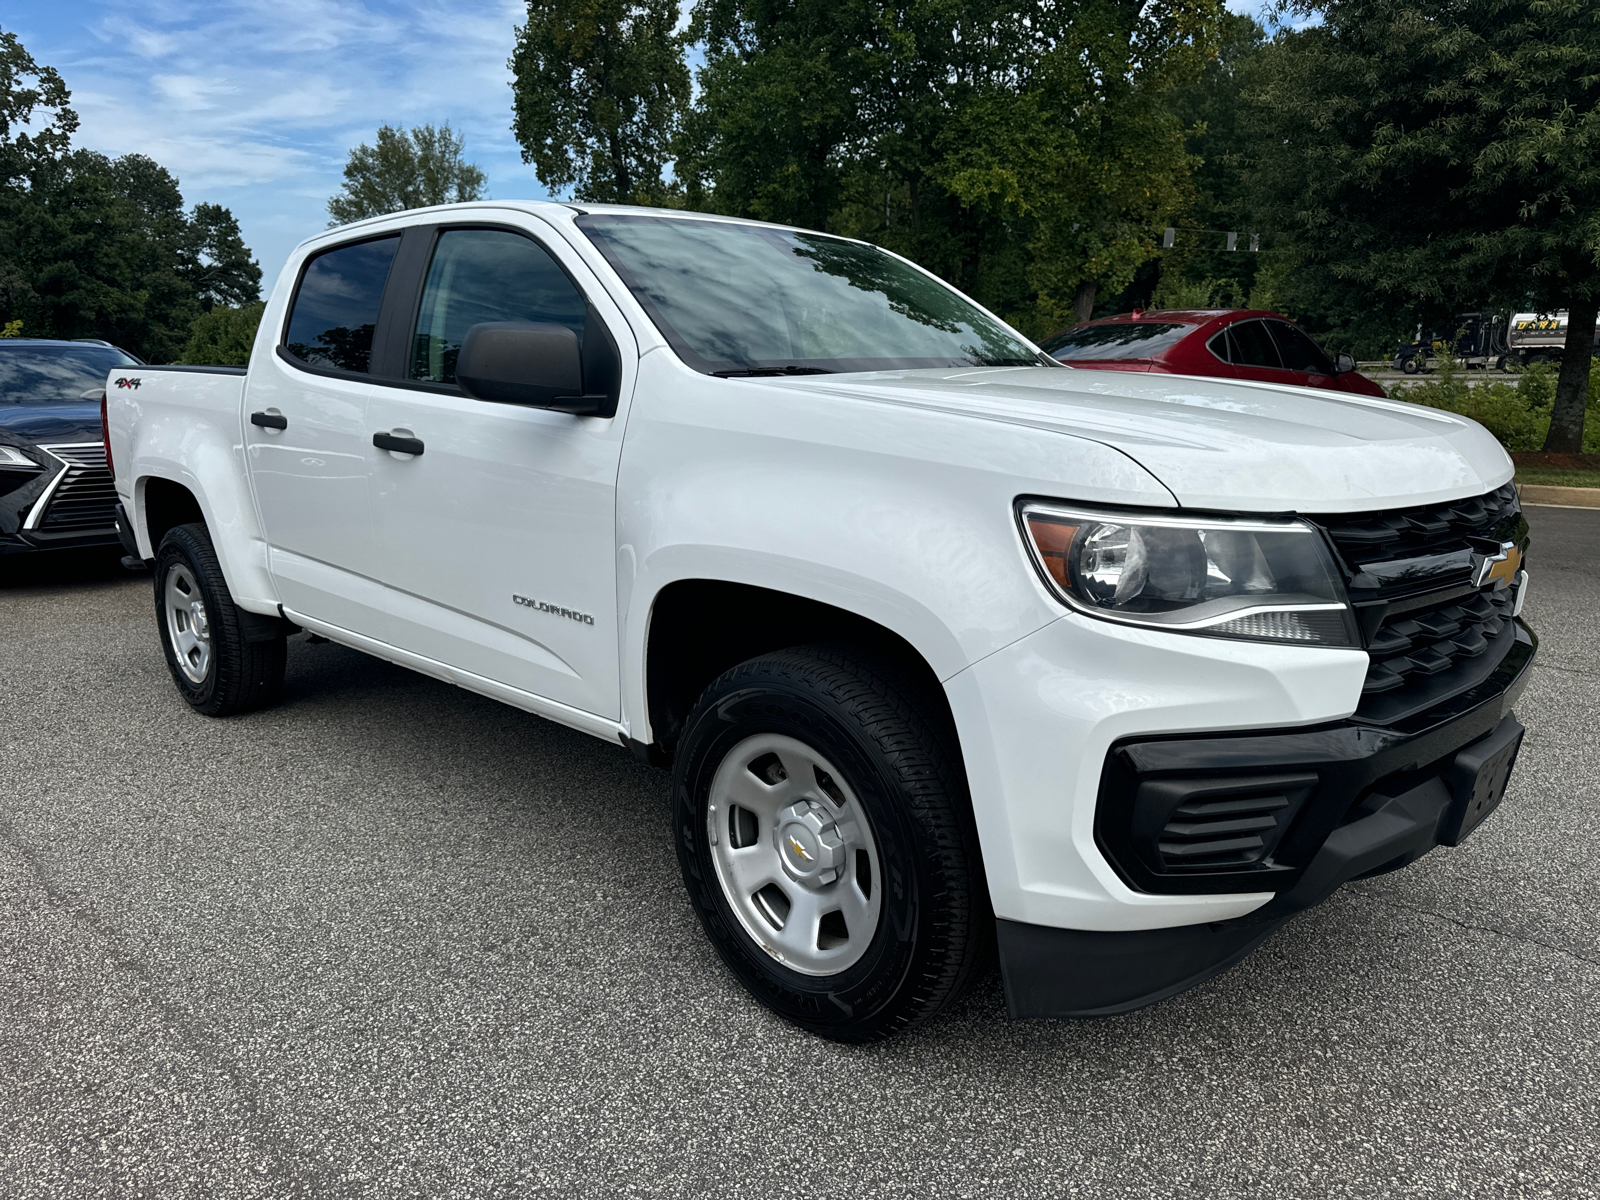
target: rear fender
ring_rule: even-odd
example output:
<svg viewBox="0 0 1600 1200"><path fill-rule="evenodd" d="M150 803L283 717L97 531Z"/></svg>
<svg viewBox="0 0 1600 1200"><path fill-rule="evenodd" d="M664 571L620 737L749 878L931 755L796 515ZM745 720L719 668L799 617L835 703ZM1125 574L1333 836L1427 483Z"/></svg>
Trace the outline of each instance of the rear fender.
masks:
<svg viewBox="0 0 1600 1200"><path fill-rule="evenodd" d="M196 499L236 604L248 611L276 614L278 601L267 567L265 543L248 486L240 422L244 378L201 373L145 371L138 392L121 394L108 406L118 490L128 509L141 556L152 559L158 548L151 540L150 481L165 479L184 488Z"/></svg>

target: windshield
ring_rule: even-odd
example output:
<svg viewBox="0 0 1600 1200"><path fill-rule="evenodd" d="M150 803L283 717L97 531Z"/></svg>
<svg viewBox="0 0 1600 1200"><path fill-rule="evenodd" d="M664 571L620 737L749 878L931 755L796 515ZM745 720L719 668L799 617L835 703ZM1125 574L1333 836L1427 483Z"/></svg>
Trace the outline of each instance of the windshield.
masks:
<svg viewBox="0 0 1600 1200"><path fill-rule="evenodd" d="M615 268L681 358L693 368L710 373L798 373L976 366L1039 365L1041 360L1015 333L937 280L878 248L823 235L726 222L618 214L585 214L577 222Z"/></svg>
<svg viewBox="0 0 1600 1200"><path fill-rule="evenodd" d="M137 365L137 361L115 348L75 344L6 346L0 341L0 403L22 404L97 401L105 388L107 374L118 367Z"/></svg>
<svg viewBox="0 0 1600 1200"><path fill-rule="evenodd" d="M1193 326L1165 323L1119 323L1078 327L1059 334L1041 343L1041 348L1059 360L1146 358L1173 346L1192 330Z"/></svg>

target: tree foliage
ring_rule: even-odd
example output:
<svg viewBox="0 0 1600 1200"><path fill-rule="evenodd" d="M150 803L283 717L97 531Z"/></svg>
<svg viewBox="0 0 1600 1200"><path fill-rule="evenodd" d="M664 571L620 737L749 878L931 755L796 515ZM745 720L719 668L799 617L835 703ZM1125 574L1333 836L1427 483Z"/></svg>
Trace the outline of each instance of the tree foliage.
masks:
<svg viewBox="0 0 1600 1200"><path fill-rule="evenodd" d="M70 94L54 69L36 65L14 35L0 31L0 240L0 324L17 323L28 337L106 338L153 362L170 361L185 344L192 319L215 306L245 304L258 299L261 273L243 243L236 220L226 208L202 203L187 213L177 180L156 162L140 154L114 158L69 146L78 121L69 106Z"/></svg>
<svg viewBox="0 0 1600 1200"><path fill-rule="evenodd" d="M1294 238L1306 266L1370 293L1449 311L1472 307L1568 309L1572 316L1546 449L1576 451L1580 445L1592 338L1600 287L1600 0L1296 0L1299 11L1320 13L1322 24L1279 35L1264 57L1262 77L1250 108L1258 152L1247 179L1265 219Z"/></svg>
<svg viewBox="0 0 1600 1200"><path fill-rule="evenodd" d="M438 129L429 123L407 131L387 124L378 129L374 145L361 144L350 151L344 171L342 189L327 201L332 226L409 209L483 199L485 175L477 166L464 161L464 138L454 133L447 122Z"/></svg>
<svg viewBox="0 0 1600 1200"><path fill-rule="evenodd" d="M1152 253L1162 225L1185 204L1192 161L1166 93L1199 72L1216 36L1216 0L1084 0L1076 5L954 0L699 0L689 34L706 47L700 101L684 126L679 167L689 204L866 237L906 254L1036 331L1062 323L1100 287L1120 288Z"/></svg>
<svg viewBox="0 0 1600 1200"><path fill-rule="evenodd" d="M525 161L534 165L539 181L554 192L571 188L579 200L652 204L664 203L671 190L664 176L681 119L690 97L690 78L681 37L674 32L679 13L676 0L528 0L527 23L518 29L516 47L509 64L513 74L513 128Z"/></svg>
<svg viewBox="0 0 1600 1200"><path fill-rule="evenodd" d="M0 182L9 183L34 167L64 154L79 123L76 114L69 106L70 94L56 69L36 64L14 33L0 29Z"/></svg>
<svg viewBox="0 0 1600 1200"><path fill-rule="evenodd" d="M178 361L185 364L206 365L245 365L248 361L265 305L261 301L237 307L218 306L195 318L191 324L189 338Z"/></svg>

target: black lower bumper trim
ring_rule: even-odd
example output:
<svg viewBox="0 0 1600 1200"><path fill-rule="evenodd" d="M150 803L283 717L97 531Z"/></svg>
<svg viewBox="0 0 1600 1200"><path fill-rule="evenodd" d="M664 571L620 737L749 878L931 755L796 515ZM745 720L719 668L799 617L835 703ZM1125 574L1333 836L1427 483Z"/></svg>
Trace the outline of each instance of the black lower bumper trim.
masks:
<svg viewBox="0 0 1600 1200"><path fill-rule="evenodd" d="M1373 793L1354 819L1334 829L1291 886L1255 912L1234 920L1154 930L1113 932L1071 930L997 920L997 937L1008 1008L1013 1017L1092 1017L1127 1012L1169 998L1225 970L1245 956L1295 914L1322 901L1345 882L1407 865L1440 844L1456 845L1499 802L1524 729L1509 713L1487 734L1461 750L1444 770L1393 794Z"/></svg>
<svg viewBox="0 0 1600 1200"><path fill-rule="evenodd" d="M1114 871L1134 890L1155 894L1228 894L1292 890L1333 831L1364 814L1373 795L1392 795L1446 772L1459 752L1497 727L1524 688L1537 648L1531 632L1518 621L1510 645L1491 674L1406 727L1378 727L1354 719L1317 727L1127 738L1108 749L1096 810L1096 842Z"/></svg>
<svg viewBox="0 0 1600 1200"><path fill-rule="evenodd" d="M1280 925L1280 921L1248 926L1219 923L1163 929L1120 932L1083 931L1033 925L1000 919L996 921L998 949L1009 1016L1015 1018L1090 1017L1118 1015L1167 999L1210 978L1245 957Z"/></svg>

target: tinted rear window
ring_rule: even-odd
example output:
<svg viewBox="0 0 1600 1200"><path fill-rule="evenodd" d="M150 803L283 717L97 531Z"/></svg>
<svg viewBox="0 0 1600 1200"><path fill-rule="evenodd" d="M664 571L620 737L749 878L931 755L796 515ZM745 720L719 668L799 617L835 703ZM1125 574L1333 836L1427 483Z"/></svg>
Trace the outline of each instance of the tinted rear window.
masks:
<svg viewBox="0 0 1600 1200"><path fill-rule="evenodd" d="M373 334L389 269L400 239L396 236L339 247L319 254L307 262L294 300L285 341L288 352L309 365L361 372L369 370Z"/></svg>
<svg viewBox="0 0 1600 1200"><path fill-rule="evenodd" d="M1297 327L1284 322L1273 321L1265 323L1270 327L1285 367L1291 370L1331 375L1335 373L1332 362L1310 337Z"/></svg>
<svg viewBox="0 0 1600 1200"><path fill-rule="evenodd" d="M1085 326L1066 331L1039 344L1046 352L1061 361L1099 359L1147 358L1173 346L1192 330L1192 326L1152 322Z"/></svg>
<svg viewBox="0 0 1600 1200"><path fill-rule="evenodd" d="M97 400L105 387L107 374L118 367L136 365L136 361L121 351L106 347L72 345L50 346L5 346L0 342L0 403L27 404L49 402Z"/></svg>
<svg viewBox="0 0 1600 1200"><path fill-rule="evenodd" d="M1281 369L1283 365L1281 358L1265 322L1260 320L1245 320L1227 328L1227 338L1230 349L1229 361L1236 365Z"/></svg>

